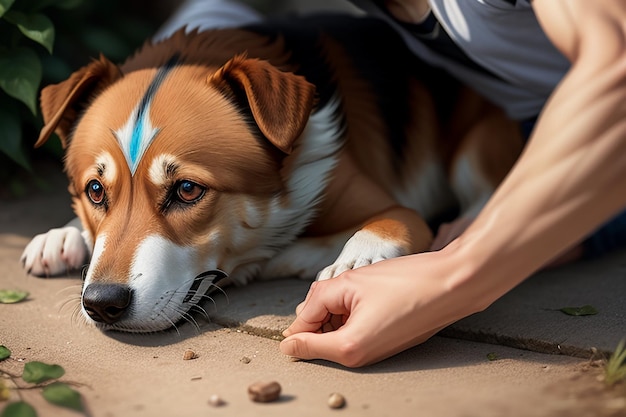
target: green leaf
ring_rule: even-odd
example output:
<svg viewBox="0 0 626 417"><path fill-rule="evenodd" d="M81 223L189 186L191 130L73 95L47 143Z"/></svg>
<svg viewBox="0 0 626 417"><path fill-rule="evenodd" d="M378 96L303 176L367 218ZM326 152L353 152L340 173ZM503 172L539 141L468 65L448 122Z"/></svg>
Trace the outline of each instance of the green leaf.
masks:
<svg viewBox="0 0 626 417"><path fill-rule="evenodd" d="M493 352L491 352L486 355L486 356L489 361L494 361L499 359L497 354Z"/></svg>
<svg viewBox="0 0 626 417"><path fill-rule="evenodd" d="M3 126L0 130L0 152L4 153L8 156L15 162L24 168L30 171L31 167L22 146L22 131L19 118L19 113L16 111L4 111L0 108L0 126Z"/></svg>
<svg viewBox="0 0 626 417"><path fill-rule="evenodd" d="M64 375L65 371L60 365L51 365L36 361L26 363L22 377L25 382L37 384L53 379L57 379Z"/></svg>
<svg viewBox="0 0 626 417"><path fill-rule="evenodd" d="M0 290L0 303L6 304L10 304L19 302L24 300L28 297L29 293L25 291L17 290Z"/></svg>
<svg viewBox="0 0 626 417"><path fill-rule="evenodd" d="M10 404L5 408L0 417L37 417L37 414L34 408L26 402L21 401L19 402L15 402Z"/></svg>
<svg viewBox="0 0 626 417"><path fill-rule="evenodd" d="M598 310L593 307L594 306L589 305L585 305L581 307L565 307L558 310L565 314L573 316L583 316L594 315L598 314Z"/></svg>
<svg viewBox="0 0 626 417"><path fill-rule="evenodd" d="M56 405L81 412L84 410L80 393L69 387L66 383L56 382L45 387L42 392L43 397L49 402Z"/></svg>
<svg viewBox="0 0 626 417"><path fill-rule="evenodd" d="M33 114L37 114L36 105L37 92L41 80L42 74L41 64L38 57L35 52L27 48L21 47L8 50L0 50L0 88L9 95L21 101L26 104Z"/></svg>
<svg viewBox="0 0 626 417"><path fill-rule="evenodd" d="M16 11L9 11L4 16L5 19L11 23L15 24L24 35L30 39L40 44L46 48L50 54L52 52L55 35L54 25L48 17L40 13L27 14Z"/></svg>
<svg viewBox="0 0 626 417"><path fill-rule="evenodd" d="M0 345L0 361L4 360L10 357L11 356L11 352L8 348L3 345Z"/></svg>
<svg viewBox="0 0 626 417"><path fill-rule="evenodd" d="M0 17L2 17L11 7L14 2L14 0L0 0Z"/></svg>

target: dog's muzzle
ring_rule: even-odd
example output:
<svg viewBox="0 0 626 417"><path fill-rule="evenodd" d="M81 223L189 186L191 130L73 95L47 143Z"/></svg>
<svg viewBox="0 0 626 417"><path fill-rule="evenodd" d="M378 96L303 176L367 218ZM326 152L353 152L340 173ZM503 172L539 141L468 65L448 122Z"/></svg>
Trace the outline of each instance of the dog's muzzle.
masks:
<svg viewBox="0 0 626 417"><path fill-rule="evenodd" d="M82 303L85 311L90 318L97 322L109 325L113 325L122 320L131 308L133 296L133 291L129 286L117 284L106 284L94 283L88 285L85 289L82 296ZM196 305L205 297L212 287L216 287L217 283L228 276L224 271L218 270L212 270L203 273L194 278L193 282L182 301L182 307L187 310Z"/></svg>

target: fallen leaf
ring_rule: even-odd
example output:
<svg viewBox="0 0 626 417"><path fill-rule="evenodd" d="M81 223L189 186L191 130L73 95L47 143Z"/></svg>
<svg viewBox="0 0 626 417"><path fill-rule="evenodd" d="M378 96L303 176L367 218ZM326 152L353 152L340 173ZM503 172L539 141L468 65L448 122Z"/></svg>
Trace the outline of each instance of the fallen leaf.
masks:
<svg viewBox="0 0 626 417"><path fill-rule="evenodd" d="M0 303L9 304L16 303L24 300L28 297L29 293L25 291L15 290L0 290Z"/></svg>

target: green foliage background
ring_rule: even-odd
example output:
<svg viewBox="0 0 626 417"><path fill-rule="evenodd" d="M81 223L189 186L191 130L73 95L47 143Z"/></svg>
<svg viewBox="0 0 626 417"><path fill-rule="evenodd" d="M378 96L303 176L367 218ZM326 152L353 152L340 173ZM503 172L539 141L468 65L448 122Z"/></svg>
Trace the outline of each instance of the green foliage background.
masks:
<svg viewBox="0 0 626 417"><path fill-rule="evenodd" d="M151 35L166 18L176 5L177 1L117 0L0 0L0 196L25 194L26 190L25 183L37 179L36 161L42 158L60 159L62 154L58 140L51 140L41 149L34 152L32 148L42 124L38 102L39 92L42 86L64 80L74 71L102 52L114 62L120 62Z"/></svg>

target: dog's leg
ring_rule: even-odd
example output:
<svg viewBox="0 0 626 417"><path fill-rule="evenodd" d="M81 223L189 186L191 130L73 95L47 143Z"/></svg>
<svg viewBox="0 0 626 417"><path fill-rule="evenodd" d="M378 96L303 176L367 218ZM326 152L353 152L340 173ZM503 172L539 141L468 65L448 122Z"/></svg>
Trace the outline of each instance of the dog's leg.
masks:
<svg viewBox="0 0 626 417"><path fill-rule="evenodd" d="M371 218L361 229L353 228L325 236L301 238L270 260L264 267L260 275L260 279L271 279L289 277L323 280L335 277L346 270L368 265L382 260L428 250L432 240L430 229L417 213L407 208L397 206Z"/></svg>
<svg viewBox="0 0 626 417"><path fill-rule="evenodd" d="M79 218L75 218L65 226L60 228L52 229L46 233L40 234L34 237L25 248L21 258L22 264L27 273L37 276L52 276L81 268L88 260L90 253L87 237L83 231Z"/></svg>
<svg viewBox="0 0 626 417"><path fill-rule="evenodd" d="M294 277L313 280L321 269L327 266L337 258L347 240L353 235L355 230L353 229L326 236L316 237L301 237L267 262L260 274L260 279L270 279Z"/></svg>
<svg viewBox="0 0 626 417"><path fill-rule="evenodd" d="M432 235L429 228L420 216L412 210L402 207L396 206L372 218L348 240L334 263L321 270L317 276L317 280L325 280L335 277L348 269L354 269L388 259L428 250L432 241Z"/></svg>
<svg viewBox="0 0 626 417"><path fill-rule="evenodd" d="M499 184L507 174L517 159L523 147L523 139L517 123L507 118L500 109L485 103L480 114L469 123L452 161L450 172L450 182L453 190L460 204L461 214L455 221L441 225L431 248L433 250L441 249L461 234L469 226L485 205Z"/></svg>

